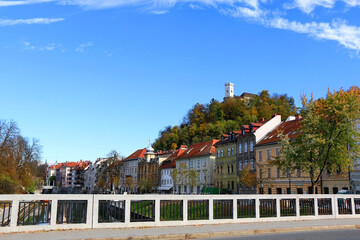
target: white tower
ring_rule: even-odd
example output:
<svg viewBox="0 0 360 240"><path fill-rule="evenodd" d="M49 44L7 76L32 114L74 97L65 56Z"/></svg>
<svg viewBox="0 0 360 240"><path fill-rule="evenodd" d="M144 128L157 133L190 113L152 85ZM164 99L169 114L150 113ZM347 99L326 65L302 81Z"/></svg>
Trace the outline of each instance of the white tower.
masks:
<svg viewBox="0 0 360 240"><path fill-rule="evenodd" d="M225 98L233 98L234 96L234 85L233 83L229 83L229 82L225 84Z"/></svg>

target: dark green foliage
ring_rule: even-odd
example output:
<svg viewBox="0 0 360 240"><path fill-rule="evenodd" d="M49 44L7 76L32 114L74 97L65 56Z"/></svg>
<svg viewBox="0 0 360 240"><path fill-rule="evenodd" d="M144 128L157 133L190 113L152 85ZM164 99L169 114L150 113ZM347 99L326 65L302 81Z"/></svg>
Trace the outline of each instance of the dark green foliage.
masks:
<svg viewBox="0 0 360 240"><path fill-rule="evenodd" d="M167 126L159 133L159 137L155 142L153 146L156 150L170 150L174 142L177 146L184 145L188 145L213 139L220 139L221 135L228 132L240 129L242 125L252 122L257 122L259 118L270 119L273 114L280 114L284 120L290 115L295 115L296 109L293 98L289 97L285 94L281 95L277 94L271 95L265 90L248 102L238 98L228 100L223 103L213 99L207 104L196 103L193 108L189 110L182 123L178 126Z"/></svg>

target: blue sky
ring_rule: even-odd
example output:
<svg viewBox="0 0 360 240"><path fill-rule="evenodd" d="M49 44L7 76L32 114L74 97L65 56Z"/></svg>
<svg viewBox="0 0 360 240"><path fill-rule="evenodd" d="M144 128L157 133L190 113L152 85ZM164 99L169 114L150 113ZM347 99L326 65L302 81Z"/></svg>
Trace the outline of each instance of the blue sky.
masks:
<svg viewBox="0 0 360 240"><path fill-rule="evenodd" d="M266 0L103 0L0 0L0 119L15 120L25 136L38 138L43 146L43 159L52 162L91 160L104 156L113 148L126 156L137 149L147 146L149 138L153 141L164 126L179 124L186 113L196 102L207 103L213 98L222 100L224 93L224 84L229 81L235 83L235 93L239 95L243 92L257 93L264 89L274 93L286 93L294 98L299 106L300 95L313 93L316 98L325 96L327 89L347 88L360 83L360 0L296 0L286 1Z"/></svg>

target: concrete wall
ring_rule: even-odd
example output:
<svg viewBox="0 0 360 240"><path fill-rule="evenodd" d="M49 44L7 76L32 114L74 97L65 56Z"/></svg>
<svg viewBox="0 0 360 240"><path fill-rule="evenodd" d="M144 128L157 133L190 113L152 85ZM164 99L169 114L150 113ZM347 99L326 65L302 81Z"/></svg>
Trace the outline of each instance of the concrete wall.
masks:
<svg viewBox="0 0 360 240"><path fill-rule="evenodd" d="M209 224L234 223L241 223L258 222L319 219L350 218L360 218L360 203L357 199L357 205L355 205L354 198L359 199L360 195L263 195L169 195L0 195L0 201L12 201L11 216L10 226L0 227L0 233L51 230L85 229L98 228L117 228L140 227L169 226ZM36 200L51 200L51 217L50 224L46 225L24 226L17 226L18 207L20 201L33 201ZM85 224L56 224L57 206L59 200L87 200L87 215ZM125 223L98 223L99 200L125 200ZM130 222L130 208L132 200L155 200L155 220L152 222ZM160 221L160 200L183 200L183 221ZM188 220L188 200L209 200L209 216L208 220ZM214 212L212 211L214 204L214 200L228 200L233 201L233 218L229 219L214 219ZM237 199L254 199L256 207L256 218L238 218L237 213ZM261 218L259 211L259 204L261 199L276 199L276 217L271 217ZM296 216L288 217L280 217L280 199L295 199L296 203ZM300 199L314 199L314 206L315 212L313 216L300 216ZM324 198L331 199L332 209L332 215L319 215L318 210L318 198ZM352 199L347 201L347 204L351 203L352 214L339 214L338 210L338 198L343 198ZM354 214L356 210L359 214Z"/></svg>

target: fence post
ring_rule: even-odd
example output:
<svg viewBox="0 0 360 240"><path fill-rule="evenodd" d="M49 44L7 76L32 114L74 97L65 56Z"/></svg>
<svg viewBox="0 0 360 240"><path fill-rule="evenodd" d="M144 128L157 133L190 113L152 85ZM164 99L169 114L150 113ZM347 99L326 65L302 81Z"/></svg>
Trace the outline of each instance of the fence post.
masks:
<svg viewBox="0 0 360 240"><path fill-rule="evenodd" d="M280 219L281 215L281 210L280 201L281 197L277 196L276 197L276 218Z"/></svg>
<svg viewBox="0 0 360 240"><path fill-rule="evenodd" d="M255 200L255 217L256 219L260 219L260 200L258 196Z"/></svg>
<svg viewBox="0 0 360 240"><path fill-rule="evenodd" d="M209 197L209 221L213 221L214 217L214 205L213 198L211 197Z"/></svg>
<svg viewBox="0 0 360 240"><path fill-rule="evenodd" d="M296 198L296 206L295 204L296 208L296 217L299 218L300 216L300 200L298 195Z"/></svg>
<svg viewBox="0 0 360 240"><path fill-rule="evenodd" d="M51 202L51 212L50 225L54 227L56 226L57 218L57 213L58 199L52 199Z"/></svg>
<svg viewBox="0 0 360 240"><path fill-rule="evenodd" d="M155 223L157 226L160 222L160 198L156 197L155 202Z"/></svg>
<svg viewBox="0 0 360 240"><path fill-rule="evenodd" d="M187 223L188 221L188 200L186 196L183 200L183 219L184 223Z"/></svg>
<svg viewBox="0 0 360 240"><path fill-rule="evenodd" d="M353 217L355 214L356 209L355 206L355 197L352 196L351 199L352 213Z"/></svg>
<svg viewBox="0 0 360 240"><path fill-rule="evenodd" d="M17 226L18 216L19 206L19 202L20 202L18 198L12 200L11 210L10 221L10 228L13 230L15 230Z"/></svg>
<svg viewBox="0 0 360 240"><path fill-rule="evenodd" d="M125 201L125 220L124 218L125 222L124 221L125 225L129 225L130 224L131 212L131 198L128 196L126 196Z"/></svg>
<svg viewBox="0 0 360 240"><path fill-rule="evenodd" d="M233 203L233 220L236 220L238 218L237 213L238 213L237 210L237 198L235 197L232 199Z"/></svg>
<svg viewBox="0 0 360 240"><path fill-rule="evenodd" d="M318 217L319 213L318 202L318 198L315 196L313 197L314 201L314 213L315 217Z"/></svg>
<svg viewBox="0 0 360 240"><path fill-rule="evenodd" d="M332 197L333 202L332 203L333 211L332 215L333 213L334 218L338 218L339 213L338 204L337 196L334 194L333 195L333 199Z"/></svg>

